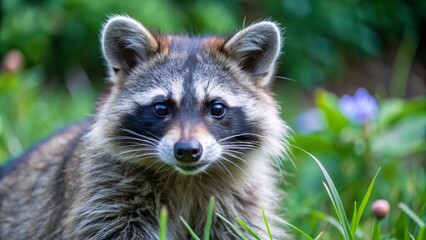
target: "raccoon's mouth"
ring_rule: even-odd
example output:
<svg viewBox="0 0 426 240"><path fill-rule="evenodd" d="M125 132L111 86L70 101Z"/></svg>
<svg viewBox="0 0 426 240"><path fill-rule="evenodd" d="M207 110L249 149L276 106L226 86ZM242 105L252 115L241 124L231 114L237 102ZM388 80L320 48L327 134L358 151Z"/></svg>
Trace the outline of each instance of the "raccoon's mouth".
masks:
<svg viewBox="0 0 426 240"><path fill-rule="evenodd" d="M192 165L186 164L187 165L179 164L175 165L176 170L180 173L184 175L194 175L203 171L208 167L208 164L206 163L201 163L199 164L194 164L196 165L190 164Z"/></svg>

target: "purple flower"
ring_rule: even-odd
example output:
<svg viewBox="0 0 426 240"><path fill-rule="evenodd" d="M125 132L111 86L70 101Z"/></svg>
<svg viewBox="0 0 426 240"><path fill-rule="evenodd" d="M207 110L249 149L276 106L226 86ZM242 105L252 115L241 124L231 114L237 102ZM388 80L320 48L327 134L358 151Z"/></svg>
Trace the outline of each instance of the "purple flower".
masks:
<svg viewBox="0 0 426 240"><path fill-rule="evenodd" d="M300 114L296 119L296 128L300 133L304 134L308 134L324 129L325 124L324 122L324 118L321 111L320 110L316 108L312 108L305 111Z"/></svg>
<svg viewBox="0 0 426 240"><path fill-rule="evenodd" d="M342 113L355 123L360 124L364 124L369 121L376 118L378 111L379 106L377 100L369 94L367 90L363 88L359 88L353 97L345 95L340 98L340 106Z"/></svg>

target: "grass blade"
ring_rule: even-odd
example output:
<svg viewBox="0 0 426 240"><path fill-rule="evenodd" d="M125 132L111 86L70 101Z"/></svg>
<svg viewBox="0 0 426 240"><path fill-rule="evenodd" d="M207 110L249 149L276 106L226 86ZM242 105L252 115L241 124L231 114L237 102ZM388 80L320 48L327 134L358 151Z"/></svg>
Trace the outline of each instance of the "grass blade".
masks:
<svg viewBox="0 0 426 240"><path fill-rule="evenodd" d="M215 200L213 196L210 199L209 203L208 212L205 225L204 234L204 238L205 240L209 240L210 238L210 234L212 222L214 209L215 205Z"/></svg>
<svg viewBox="0 0 426 240"><path fill-rule="evenodd" d="M344 231L344 235L346 240L352 240L354 239L353 235L351 231L350 225L345 212L342 201L341 200L333 182L330 176L324 167L318 159L314 156L308 152L303 149L293 145L292 146L302 151L311 157L317 164L322 172L324 176L330 191L330 198L334 202L337 215L338 215L339 220L342 225Z"/></svg>
<svg viewBox="0 0 426 240"><path fill-rule="evenodd" d="M339 220L340 218L339 212L336 205L336 204L332 195L328 186L325 182L322 182L327 192L327 194L328 194L333 206L338 217Z"/></svg>
<svg viewBox="0 0 426 240"><path fill-rule="evenodd" d="M247 240L247 239L238 228L234 225L228 220L224 217L217 213L215 214L232 228L232 229L241 239L246 240Z"/></svg>
<svg viewBox="0 0 426 240"><path fill-rule="evenodd" d="M398 206L405 214L415 222L421 228L422 228L426 225L421 218L414 213L407 205L403 203L399 203Z"/></svg>
<svg viewBox="0 0 426 240"><path fill-rule="evenodd" d="M180 219L183 223L194 240L200 240L200 239L195 233L186 221L180 216Z"/></svg>
<svg viewBox="0 0 426 240"><path fill-rule="evenodd" d="M333 226L344 236L344 234L343 229L341 225L337 219L331 216L321 212L315 212L311 215L319 219L327 222Z"/></svg>
<svg viewBox="0 0 426 240"><path fill-rule="evenodd" d="M295 230L300 233L308 239L311 240L313 240L313 238L311 237L302 230L295 226L281 219L277 219L281 222L288 226L289 226Z"/></svg>
<svg viewBox="0 0 426 240"><path fill-rule="evenodd" d="M324 232L323 231L321 232L317 235L318 236L313 239L315 240L319 240L322 235Z"/></svg>
<svg viewBox="0 0 426 240"><path fill-rule="evenodd" d="M254 237L255 239L260 240L262 239L246 224L243 220L238 217L236 217L237 222L246 230L250 233L250 235Z"/></svg>
<svg viewBox="0 0 426 240"><path fill-rule="evenodd" d="M167 222L168 214L167 209L164 205L161 209L160 216L160 229L159 240L166 240L167 226Z"/></svg>
<svg viewBox="0 0 426 240"><path fill-rule="evenodd" d="M357 217L357 203L358 202L354 201L354 210L351 223L351 230L353 235L355 235L356 229L358 224L355 224L358 218Z"/></svg>
<svg viewBox="0 0 426 240"><path fill-rule="evenodd" d="M270 240L274 240L273 239L270 229L268 221L266 217L266 216L263 206L262 208L262 213L264 220L265 224Z"/></svg>
<svg viewBox="0 0 426 240"><path fill-rule="evenodd" d="M424 239L425 232L426 230L426 225L424 221L412 210L405 204L403 203L399 203L398 206L403 212L419 226L419 230L418 234L417 239L421 240ZM412 237L410 233L411 238L414 239L413 236Z"/></svg>
<svg viewBox="0 0 426 240"><path fill-rule="evenodd" d="M371 195L371 193L377 177L381 169L381 167L380 166L376 173L369 186L365 195L357 212L357 217L355 222L352 222L352 234L355 235L355 233L361 219L363 212L364 211L369 199Z"/></svg>

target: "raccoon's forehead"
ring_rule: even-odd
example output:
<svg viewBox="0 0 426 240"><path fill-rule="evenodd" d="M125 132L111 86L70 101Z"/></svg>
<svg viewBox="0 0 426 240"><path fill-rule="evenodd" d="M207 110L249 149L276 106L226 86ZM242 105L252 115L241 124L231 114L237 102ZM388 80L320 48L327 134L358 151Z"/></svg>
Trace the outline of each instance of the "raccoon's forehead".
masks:
<svg viewBox="0 0 426 240"><path fill-rule="evenodd" d="M129 89L133 94L137 102L144 105L152 103L153 99L159 96L172 100L178 104L191 100L200 103L212 100L218 98L222 99L231 105L241 105L241 94L250 95L250 91L241 84L235 75L225 63L208 52L203 45L203 39L182 39L178 40L170 41L168 54L162 59L151 65L142 67L134 73L131 79L132 83L128 85Z"/></svg>

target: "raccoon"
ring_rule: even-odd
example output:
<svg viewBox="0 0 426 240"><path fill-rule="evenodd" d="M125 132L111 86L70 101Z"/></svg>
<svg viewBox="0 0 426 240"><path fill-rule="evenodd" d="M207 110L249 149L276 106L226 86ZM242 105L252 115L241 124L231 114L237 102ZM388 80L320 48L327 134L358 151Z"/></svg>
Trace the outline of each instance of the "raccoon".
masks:
<svg viewBox="0 0 426 240"><path fill-rule="evenodd" d="M261 211L263 206L268 217L272 235L277 239L289 238L278 220L277 208L280 204L281 193L276 187L278 176L274 162L285 154L288 127L280 117L280 111L271 89L275 65L281 50L281 30L276 23L269 21L257 22L228 37L204 36L199 37L164 35L150 31L139 22L127 16L113 16L106 22L101 33L102 51L109 70L110 91L100 99L94 117L70 126L48 138L19 158L3 172L0 182L0 239L159 239L159 214L164 205L168 211L167 239L191 239L180 218L184 218L199 236L203 235L209 199L215 197L215 212L232 222L238 215L264 239L268 236ZM210 235L211 239L238 239L238 234L224 221L215 214Z"/></svg>

